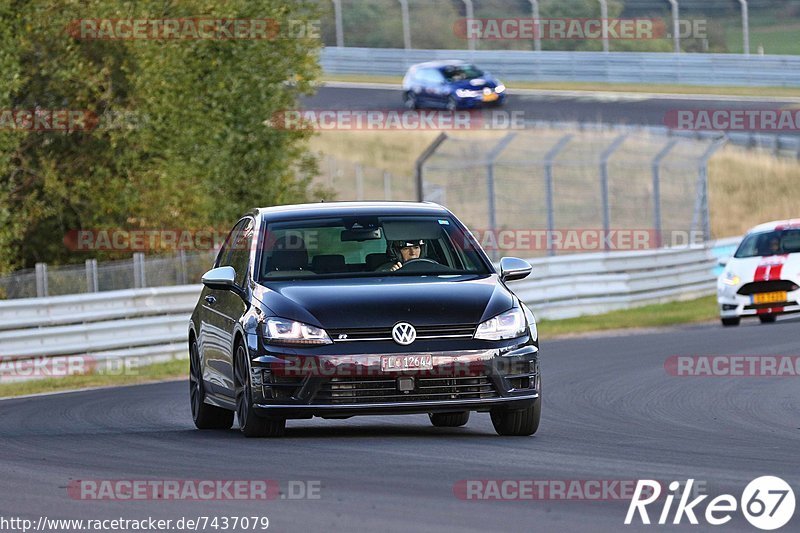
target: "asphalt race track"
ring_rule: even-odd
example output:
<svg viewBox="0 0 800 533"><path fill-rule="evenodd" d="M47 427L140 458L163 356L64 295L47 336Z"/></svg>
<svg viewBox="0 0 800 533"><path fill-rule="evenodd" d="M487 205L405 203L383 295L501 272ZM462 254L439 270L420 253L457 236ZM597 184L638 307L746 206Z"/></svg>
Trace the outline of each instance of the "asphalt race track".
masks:
<svg viewBox="0 0 800 533"><path fill-rule="evenodd" d="M664 363L670 355L798 355L800 320L786 320L767 326L747 321L739 328L724 329L714 323L632 335L543 341L544 408L542 424L535 437L502 438L495 435L488 414L474 414L466 428L433 429L425 415L289 422L286 438L275 440L244 439L237 431L201 432L192 428L186 382L175 382L0 401L0 514L33 518L172 518L204 516L268 515L272 531L663 531L671 526L623 525L628 501L464 501L453 494L458 480L504 479L569 480L703 480L711 497L728 492L737 498L750 480L763 475L777 475L797 488L800 484L800 391L798 377L674 377L665 372ZM68 496L68 482L80 479L277 479L283 491L289 480L321 480L319 500L222 501L84 501ZM694 531L755 531L739 513L725 526L683 526ZM800 518L796 515L781 531L798 531ZM660 504L650 512L654 521L660 513Z"/></svg>
<svg viewBox="0 0 800 533"><path fill-rule="evenodd" d="M686 96L674 97L669 96L579 92L543 91L539 92L534 90L518 91L509 90L509 95L504 110L521 112L525 121L533 120L664 126L667 112L679 110L743 110L796 108L799 100L766 97L762 99L749 97L718 97L710 98ZM302 108L309 109L363 110L368 109L384 110L402 109L401 88L368 87L363 84L337 84L320 88L315 95L302 100Z"/></svg>

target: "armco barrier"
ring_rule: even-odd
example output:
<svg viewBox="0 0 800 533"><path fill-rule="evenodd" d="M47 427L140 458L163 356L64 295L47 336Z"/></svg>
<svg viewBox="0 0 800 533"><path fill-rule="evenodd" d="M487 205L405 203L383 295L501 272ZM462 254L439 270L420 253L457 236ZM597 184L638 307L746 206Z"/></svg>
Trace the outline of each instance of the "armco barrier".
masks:
<svg viewBox="0 0 800 533"><path fill-rule="evenodd" d="M189 285L31 299L0 301L0 359L58 358L74 354L89 355L95 360L131 358L147 363L187 357L188 318L199 297L201 285ZM709 247L645 251L596 253L532 259L533 273L528 279L512 283L513 289L534 311L539 318L556 319L603 312L645 304L685 299L714 293L715 284L714 269L717 261ZM0 382L16 378L0 374Z"/></svg>
<svg viewBox="0 0 800 533"><path fill-rule="evenodd" d="M391 49L339 47L325 47L321 53L321 64L325 74L344 74L402 76L410 65L431 60L452 59L474 61L504 80L525 81L550 81L666 84L679 84L713 86L769 86L792 87L800 86L800 56L718 54L627 52L512 51L508 50L495 51Z"/></svg>
<svg viewBox="0 0 800 533"><path fill-rule="evenodd" d="M712 271L717 261L707 247L647 251L598 253L530 259L533 271L530 277L510 284L518 296L530 306L539 318L552 319L569 318L589 314L595 314L647 304L687 299L712 294L715 288L715 278Z"/></svg>

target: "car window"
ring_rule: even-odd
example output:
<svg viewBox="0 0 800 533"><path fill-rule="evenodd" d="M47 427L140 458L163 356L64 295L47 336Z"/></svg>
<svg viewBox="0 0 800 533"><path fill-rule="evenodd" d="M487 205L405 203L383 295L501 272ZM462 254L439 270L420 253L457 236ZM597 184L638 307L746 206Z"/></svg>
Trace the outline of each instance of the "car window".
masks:
<svg viewBox="0 0 800 533"><path fill-rule="evenodd" d="M254 225L253 219L247 218L240 221L231 232L224 246L225 254L220 253L221 260L219 266L229 266L233 267L236 273L235 281L237 285L243 286L248 269L249 259L252 244Z"/></svg>
<svg viewBox="0 0 800 533"><path fill-rule="evenodd" d="M488 274L489 270L482 257L473 238L457 226L454 220L448 217L370 216L303 220L269 223L264 234L262 244L264 251L260 267L262 280L304 277L343 277L407 275ZM388 269L402 259L402 247L419 249L418 261L401 262L402 268L389 273Z"/></svg>
<svg viewBox="0 0 800 533"><path fill-rule="evenodd" d="M450 82L468 80L478 78L484 75L484 72L473 65L451 65L443 68L442 71L445 81Z"/></svg>
<svg viewBox="0 0 800 533"><path fill-rule="evenodd" d="M780 230L756 233L750 234L745 237L734 255L735 258L741 258L800 253L800 229L792 229L788 230Z"/></svg>
<svg viewBox="0 0 800 533"><path fill-rule="evenodd" d="M443 78L440 72L436 69L426 68L426 69L420 69L418 78L420 82L426 85L437 85L442 83Z"/></svg>

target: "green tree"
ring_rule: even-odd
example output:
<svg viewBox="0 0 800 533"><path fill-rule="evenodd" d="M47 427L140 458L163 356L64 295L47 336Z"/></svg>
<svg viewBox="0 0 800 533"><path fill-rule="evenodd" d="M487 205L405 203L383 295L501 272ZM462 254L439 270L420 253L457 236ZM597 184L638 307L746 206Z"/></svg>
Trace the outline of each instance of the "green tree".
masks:
<svg viewBox="0 0 800 533"><path fill-rule="evenodd" d="M250 207L308 200L308 184L317 168L305 149L308 131L276 131L266 122L274 113L295 107L298 96L311 92L318 73L317 57L319 38L300 38L300 26L313 31L317 17L311 4L295 0L234 0L215 6L201 0L150 0L119 2L96 0L16 0L0 8L0 109L87 109L99 117L98 127L91 131L0 131L0 272L31 265L36 261L61 262L80 260L62 242L67 231L82 228L136 228L226 226ZM282 31L272 39L190 40L97 40L77 38L67 30L72 20L89 19L229 18L274 20Z"/></svg>

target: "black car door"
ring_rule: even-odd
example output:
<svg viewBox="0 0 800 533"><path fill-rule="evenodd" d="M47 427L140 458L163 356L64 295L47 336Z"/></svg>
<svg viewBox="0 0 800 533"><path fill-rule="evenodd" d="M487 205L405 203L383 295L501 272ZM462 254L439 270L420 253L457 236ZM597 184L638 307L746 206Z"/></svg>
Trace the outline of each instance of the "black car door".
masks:
<svg viewBox="0 0 800 533"><path fill-rule="evenodd" d="M232 398L234 394L233 373L233 363L235 326L246 310L247 306L241 295L235 291L211 289L208 294L204 303L204 310L208 318L205 345L206 376L214 392L223 394ZM226 253L220 257L219 266L232 266L236 273L235 279L237 287L244 288L248 273L248 262L254 227L253 219L248 217L238 222L226 241Z"/></svg>
<svg viewBox="0 0 800 533"><path fill-rule="evenodd" d="M235 336L235 327L249 307L243 296L249 274L248 268L253 239L254 227L254 220L248 217L239 223L233 233L231 241L231 249L228 259L227 266L233 267L236 273L235 282L240 291L223 291L218 302L220 314L223 320L223 325L226 349L220 362L223 380L227 393L234 397L233 362L235 350L234 342Z"/></svg>

